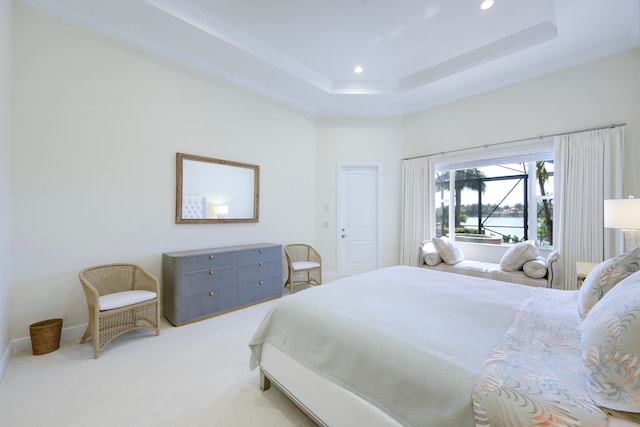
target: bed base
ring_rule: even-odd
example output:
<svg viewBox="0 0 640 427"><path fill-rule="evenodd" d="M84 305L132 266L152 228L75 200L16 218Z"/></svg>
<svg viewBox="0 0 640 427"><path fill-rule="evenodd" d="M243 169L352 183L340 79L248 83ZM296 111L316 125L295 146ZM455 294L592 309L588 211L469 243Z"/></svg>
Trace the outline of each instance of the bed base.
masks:
<svg viewBox="0 0 640 427"><path fill-rule="evenodd" d="M294 404L314 422L321 427L330 427L322 421L318 416L300 401L280 383L276 380L260 365L260 389L264 391L268 390L272 384L279 390Z"/></svg>
<svg viewBox="0 0 640 427"><path fill-rule="evenodd" d="M277 388L293 403L314 422L320 427L351 427L355 425L366 425L370 427L400 427L401 425L380 409L351 392L341 387L309 369L296 360L267 343L262 346L262 358L259 365L260 369L260 387L263 391L268 389L272 384Z"/></svg>

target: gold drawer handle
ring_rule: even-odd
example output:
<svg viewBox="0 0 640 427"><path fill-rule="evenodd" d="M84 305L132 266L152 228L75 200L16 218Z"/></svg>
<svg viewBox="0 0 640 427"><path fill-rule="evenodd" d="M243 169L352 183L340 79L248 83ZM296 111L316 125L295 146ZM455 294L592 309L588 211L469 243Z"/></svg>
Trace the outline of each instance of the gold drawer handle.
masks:
<svg viewBox="0 0 640 427"><path fill-rule="evenodd" d="M214 259L214 255L212 254L210 254L209 257L209 259Z"/></svg>
<svg viewBox="0 0 640 427"><path fill-rule="evenodd" d="M210 291L209 294L210 296L214 296L214 291Z"/></svg>
<svg viewBox="0 0 640 427"><path fill-rule="evenodd" d="M262 266L265 264L263 262L259 262L259 266L263 267Z"/></svg>
<svg viewBox="0 0 640 427"><path fill-rule="evenodd" d="M263 280L260 280L259 283L259 285L263 285L264 281L263 283Z"/></svg>
<svg viewBox="0 0 640 427"><path fill-rule="evenodd" d="M263 249L259 249L258 251L259 253L263 253Z"/></svg>
<svg viewBox="0 0 640 427"><path fill-rule="evenodd" d="M214 274L214 270L209 270L209 274L212 275Z"/></svg>

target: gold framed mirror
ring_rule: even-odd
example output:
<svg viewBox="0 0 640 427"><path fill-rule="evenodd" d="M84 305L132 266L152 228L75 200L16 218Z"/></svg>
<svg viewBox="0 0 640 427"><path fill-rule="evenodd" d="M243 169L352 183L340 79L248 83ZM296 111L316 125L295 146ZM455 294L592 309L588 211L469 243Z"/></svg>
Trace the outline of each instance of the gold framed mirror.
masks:
<svg viewBox="0 0 640 427"><path fill-rule="evenodd" d="M259 166L255 165L181 153L176 154L176 214L175 218L177 224L201 223L229 223L258 222L259 216Z"/></svg>

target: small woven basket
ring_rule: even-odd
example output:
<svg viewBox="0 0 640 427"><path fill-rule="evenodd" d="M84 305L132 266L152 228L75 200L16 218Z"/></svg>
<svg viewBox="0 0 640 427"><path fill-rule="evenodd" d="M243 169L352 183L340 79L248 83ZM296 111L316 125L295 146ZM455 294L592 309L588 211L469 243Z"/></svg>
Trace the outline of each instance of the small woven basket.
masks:
<svg viewBox="0 0 640 427"><path fill-rule="evenodd" d="M61 333L63 320L60 318L41 321L30 325L30 334L31 338L33 355L42 355L57 350L60 346Z"/></svg>

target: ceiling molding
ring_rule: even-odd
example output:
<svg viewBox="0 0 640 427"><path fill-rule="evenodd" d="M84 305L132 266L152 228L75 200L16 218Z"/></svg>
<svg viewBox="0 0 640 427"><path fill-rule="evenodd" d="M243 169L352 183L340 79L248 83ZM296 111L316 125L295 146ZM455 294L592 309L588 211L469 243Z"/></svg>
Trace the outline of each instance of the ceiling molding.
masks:
<svg viewBox="0 0 640 427"><path fill-rule="evenodd" d="M399 86L401 91L413 89L470 69L508 55L556 38L557 34L557 29L553 23L546 21L539 24L456 57L402 79Z"/></svg>
<svg viewBox="0 0 640 427"><path fill-rule="evenodd" d="M365 79L366 73L350 79L331 79L262 40L257 40L215 17L208 16L196 8L207 4L194 0L176 1L167 0L17 0L45 12L167 60L207 77L211 76L306 113L324 116L396 116L415 112L551 73L640 46L640 0L620 0L605 4L598 0L549 0L552 12L528 19L531 25L508 36L492 41L485 36L482 47L470 48L480 40L467 41L467 52L459 43L456 50L460 55L447 59L441 48L449 46L449 37L460 35L443 33L441 39L412 42L404 39L400 50L387 51L390 57L397 51L404 55L429 55L429 43L438 42L440 56L441 62L418 71L387 80ZM322 45L318 57L341 48L341 39L334 39L334 45ZM402 61L395 62L388 57L377 57L379 66L392 65L395 73ZM410 61L405 64L405 69L428 61ZM318 29L328 29L327 22L321 21ZM226 7L241 7L234 3L225 3ZM413 21L406 25L428 25ZM428 26L438 16L430 16ZM281 5L290 0L277 0Z"/></svg>
<svg viewBox="0 0 640 427"><path fill-rule="evenodd" d="M311 84L328 93L332 90L333 82L329 79L307 66L265 43L237 32L219 20L192 6L185 2L178 2L170 0L144 0L145 2L182 21L245 52Z"/></svg>

